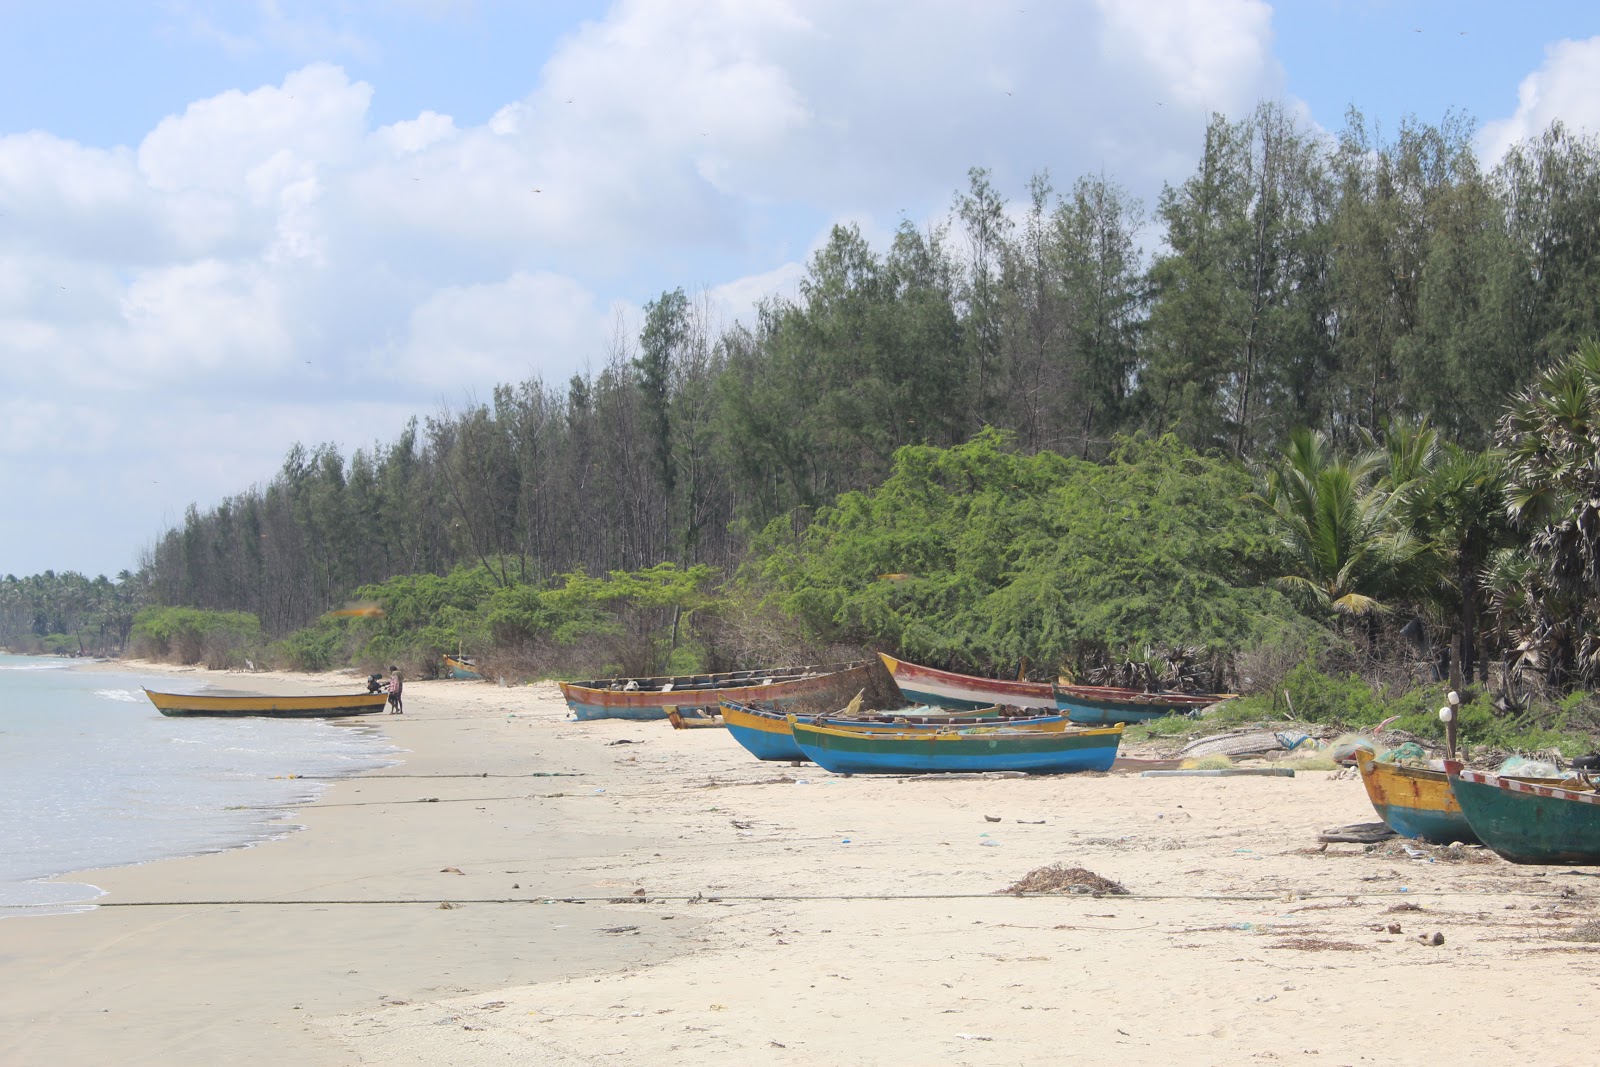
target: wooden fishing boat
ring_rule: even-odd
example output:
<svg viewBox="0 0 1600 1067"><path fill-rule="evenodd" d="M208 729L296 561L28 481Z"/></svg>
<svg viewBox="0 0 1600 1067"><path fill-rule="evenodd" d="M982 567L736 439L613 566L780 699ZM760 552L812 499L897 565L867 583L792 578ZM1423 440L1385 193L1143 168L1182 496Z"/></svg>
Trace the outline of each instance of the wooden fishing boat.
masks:
<svg viewBox="0 0 1600 1067"><path fill-rule="evenodd" d="M1109 770L1115 760L1123 727L1050 731L998 728L975 731L856 731L809 725L790 717L790 725L796 742L805 756L828 771L843 774L1011 771L1050 773Z"/></svg>
<svg viewBox="0 0 1600 1067"><path fill-rule="evenodd" d="M1219 701L1230 698L1233 694L1195 694L1172 691L1145 691L1129 688L1075 685L1058 683L1053 686L1055 706L1074 723L1086 725L1101 725L1119 723L1134 724L1177 714L1193 712Z"/></svg>
<svg viewBox="0 0 1600 1067"><path fill-rule="evenodd" d="M922 666L880 653L880 658L909 702L934 704L952 708L976 708L997 704L1015 707L1056 710L1057 702L1050 683L983 678Z"/></svg>
<svg viewBox="0 0 1600 1067"><path fill-rule="evenodd" d="M1462 769L1458 761L1446 762L1455 798L1478 840L1509 861L1522 864L1563 864L1600 865L1600 795L1589 789L1573 788Z"/></svg>
<svg viewBox="0 0 1600 1067"><path fill-rule="evenodd" d="M1475 843L1479 840L1457 801L1446 771L1381 760L1369 748L1356 750L1356 759L1363 784L1376 812L1391 829L1405 837L1416 838L1436 844Z"/></svg>
<svg viewBox="0 0 1600 1067"><path fill-rule="evenodd" d="M480 680L484 677L475 664L464 658L445 655L443 658L447 674L450 678L460 680Z"/></svg>
<svg viewBox="0 0 1600 1067"><path fill-rule="evenodd" d="M986 729L1010 728L1061 731L1067 726L1063 716L1005 716L997 706L987 709L975 709L971 715L898 715L893 712L804 716L804 722L846 730L895 732L909 730L968 731ZM789 723L789 713L778 709L724 700L720 702L721 720L735 740L759 759L778 761L800 761L808 759L795 742Z"/></svg>
<svg viewBox="0 0 1600 1067"><path fill-rule="evenodd" d="M146 695L163 715L174 716L307 718L338 717L381 712L384 708L388 698L387 692L306 696L206 695L165 693L144 689Z"/></svg>
<svg viewBox="0 0 1600 1067"><path fill-rule="evenodd" d="M558 683L573 715L580 720L611 718L648 720L668 718L668 709L715 711L722 699L787 706L803 699L838 709L858 693L865 693L864 707L897 707L906 704L879 662L864 661L846 664L800 666L697 675L607 679Z"/></svg>

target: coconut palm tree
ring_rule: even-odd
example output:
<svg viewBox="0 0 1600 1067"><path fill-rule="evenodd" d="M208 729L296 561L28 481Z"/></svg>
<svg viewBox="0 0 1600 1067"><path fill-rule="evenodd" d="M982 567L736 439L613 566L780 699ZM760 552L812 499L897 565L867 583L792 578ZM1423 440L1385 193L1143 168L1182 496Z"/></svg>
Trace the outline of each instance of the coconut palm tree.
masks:
<svg viewBox="0 0 1600 1067"><path fill-rule="evenodd" d="M1347 615L1372 616L1386 609L1383 599L1395 588L1398 575L1417 555L1421 545L1394 520L1398 498L1386 485L1387 456L1379 450L1368 449L1348 457L1332 455L1322 432L1301 428L1292 432L1285 453L1263 472L1258 500L1276 517L1283 545L1296 571L1274 581L1285 592L1302 595L1320 610Z"/></svg>

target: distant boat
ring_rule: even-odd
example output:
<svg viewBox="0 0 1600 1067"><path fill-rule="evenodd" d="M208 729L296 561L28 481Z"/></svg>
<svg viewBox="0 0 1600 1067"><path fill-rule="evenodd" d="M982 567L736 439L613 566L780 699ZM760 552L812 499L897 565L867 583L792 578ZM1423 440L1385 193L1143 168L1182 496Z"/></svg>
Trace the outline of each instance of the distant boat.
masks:
<svg viewBox="0 0 1600 1067"><path fill-rule="evenodd" d="M163 715L172 716L308 718L338 717L381 712L389 698L387 692L306 696L218 695L177 694L152 691L145 689L145 693Z"/></svg>
<svg viewBox="0 0 1600 1067"><path fill-rule="evenodd" d="M840 708L860 691L876 695L869 706L904 704L880 664L873 660L845 664L798 666L695 675L606 679L558 683L573 715L580 720L615 718L640 720L667 719L671 707L682 713L692 710L715 711L723 698L746 703L766 703L784 707L798 700L821 701Z"/></svg>
<svg viewBox="0 0 1600 1067"><path fill-rule="evenodd" d="M480 680L484 677L475 664L469 659L445 655L443 658L449 678L461 680Z"/></svg>
<svg viewBox="0 0 1600 1067"><path fill-rule="evenodd" d="M1133 724L1161 718L1169 715L1193 712L1220 701L1231 698L1234 694L1200 694L1171 691L1145 691L1131 688L1077 685L1058 683L1053 686L1055 706L1066 714L1072 722L1086 725Z"/></svg>
<svg viewBox="0 0 1600 1067"><path fill-rule="evenodd" d="M914 703L928 703L953 708L976 708L996 704L1016 707L1056 710L1057 702L1050 683L983 678L919 665L879 652L880 658L907 699Z"/></svg>
<svg viewBox="0 0 1600 1067"><path fill-rule="evenodd" d="M1600 865L1600 793L1462 769L1457 761L1447 761L1451 787L1459 806L1479 841L1507 860L1522 864L1557 864Z"/></svg>
<svg viewBox="0 0 1600 1067"><path fill-rule="evenodd" d="M865 732L807 725L791 716L790 725L796 742L806 757L830 772L845 774L1009 771L1056 773L1109 770L1115 761L1123 727L1053 731L997 728L993 730L948 732L938 730Z"/></svg>
<svg viewBox="0 0 1600 1067"><path fill-rule="evenodd" d="M1446 771L1377 759L1371 749L1357 749L1356 758L1363 784L1376 812L1390 828L1400 835L1439 844L1463 843L1474 844L1479 840L1457 802Z"/></svg>
<svg viewBox="0 0 1600 1067"><path fill-rule="evenodd" d="M903 715L891 712L842 715L806 716L804 722L857 731L893 732L907 730L970 730L1012 727L1023 729L1065 729L1065 719L1058 715L1035 717L1003 717L999 708L976 710L971 715ZM722 721L736 741L759 759L775 761L800 761L809 759L796 744L787 713L772 708L749 705L725 699L719 703Z"/></svg>

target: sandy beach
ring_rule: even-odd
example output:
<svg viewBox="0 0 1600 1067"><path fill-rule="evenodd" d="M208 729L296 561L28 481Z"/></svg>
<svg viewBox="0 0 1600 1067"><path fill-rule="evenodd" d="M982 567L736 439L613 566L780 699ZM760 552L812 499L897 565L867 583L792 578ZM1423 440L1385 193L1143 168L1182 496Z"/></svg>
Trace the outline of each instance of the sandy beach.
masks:
<svg viewBox="0 0 1600 1067"><path fill-rule="evenodd" d="M406 716L366 716L403 750L399 764L332 785L319 802L284 814L286 836L248 849L68 876L108 891L92 912L0 919L0 1064L503 1064L801 1065L1381 1063L1586 1062L1597 933L1594 869L1514 867L1483 851L1318 843L1319 830L1376 819L1354 772L1302 770L1293 777L1142 777L1137 773L1021 778L841 778L811 767L755 762L722 729L672 730L666 723L570 722L556 687L444 681L408 683ZM1007 896L1004 889L1045 865L1087 869L1128 893ZM356 690L356 676L216 675L217 685L268 692Z"/></svg>

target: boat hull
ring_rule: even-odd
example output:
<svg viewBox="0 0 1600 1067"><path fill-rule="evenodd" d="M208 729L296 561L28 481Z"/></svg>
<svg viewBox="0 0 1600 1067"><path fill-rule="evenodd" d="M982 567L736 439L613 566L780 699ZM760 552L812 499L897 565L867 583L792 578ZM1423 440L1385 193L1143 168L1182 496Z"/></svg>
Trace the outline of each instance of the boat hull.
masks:
<svg viewBox="0 0 1600 1067"><path fill-rule="evenodd" d="M1364 787L1374 808L1386 824L1398 834L1436 844L1477 843L1478 838L1456 800L1447 774L1443 771L1377 760L1363 753L1357 761Z"/></svg>
<svg viewBox="0 0 1600 1067"><path fill-rule="evenodd" d="M1000 728L959 732L927 731L857 732L817 727L794 721L790 723L797 744L807 757L828 771L844 774L1022 771L1033 773L1062 773L1109 770L1115 760L1122 728L1058 731L1031 731Z"/></svg>
<svg viewBox="0 0 1600 1067"><path fill-rule="evenodd" d="M1460 808L1480 841L1505 859L1520 864L1563 864L1600 865L1600 795L1568 789L1542 782L1523 781L1487 773L1462 770L1451 774L1451 785Z"/></svg>
<svg viewBox="0 0 1600 1067"><path fill-rule="evenodd" d="M807 717L808 724L858 732L953 731L967 732L1006 729L1018 729L1061 732L1066 728L1066 720L1058 715L1022 718L1001 718L996 709L988 709L990 714L969 716L928 716L857 719L835 716ZM794 762L810 760L796 742L786 713L768 708L753 707L725 699L720 704L721 717L731 736L749 752L761 760Z"/></svg>
<svg viewBox="0 0 1600 1067"><path fill-rule="evenodd" d="M694 710L715 710L722 699L787 707L796 705L842 707L860 691L868 693L867 707L901 706L905 703L879 663L868 661L854 664L795 667L718 674L558 683L571 711L579 721L612 718L651 720L667 718L671 707L683 712Z"/></svg>
<svg viewBox="0 0 1600 1067"><path fill-rule="evenodd" d="M930 704L957 709L972 709L996 704L1029 709L1056 709L1056 702L1049 683L982 678L921 666L881 653L880 658L909 702Z"/></svg>
<svg viewBox="0 0 1600 1067"><path fill-rule="evenodd" d="M163 693L145 689L146 695L163 715L174 716L306 718L324 718L376 713L384 709L388 698L386 693L325 695L292 697L262 696L215 696Z"/></svg>
<svg viewBox="0 0 1600 1067"><path fill-rule="evenodd" d="M476 666L459 659L447 655L443 657L447 673L450 678L458 680L482 680L483 676Z"/></svg>
<svg viewBox="0 0 1600 1067"><path fill-rule="evenodd" d="M1053 686L1055 706L1067 716L1071 722L1082 725L1136 724L1177 714L1187 714L1226 698L1226 694L1149 693L1138 690L1108 687L1065 685Z"/></svg>

